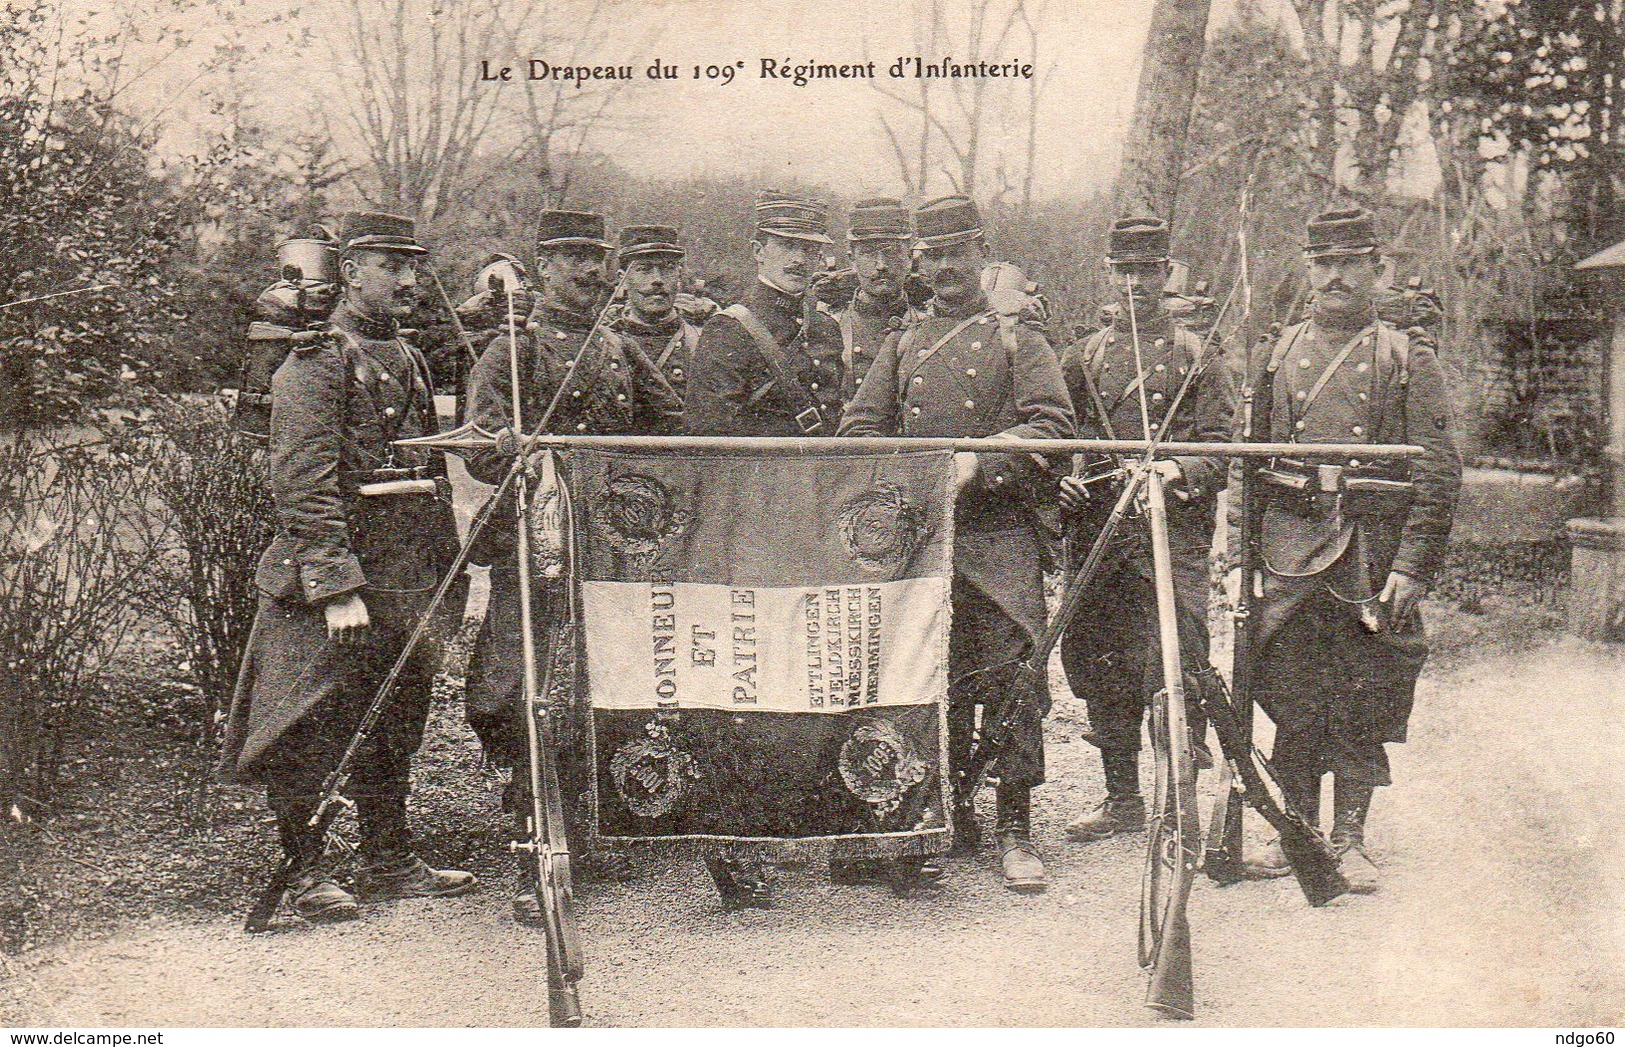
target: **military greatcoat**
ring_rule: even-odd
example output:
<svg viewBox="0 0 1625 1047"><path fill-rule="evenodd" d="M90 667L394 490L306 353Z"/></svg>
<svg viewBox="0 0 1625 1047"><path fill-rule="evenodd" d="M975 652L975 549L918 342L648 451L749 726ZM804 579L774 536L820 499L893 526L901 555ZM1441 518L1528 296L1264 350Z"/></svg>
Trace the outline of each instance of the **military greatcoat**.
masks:
<svg viewBox="0 0 1625 1047"><path fill-rule="evenodd" d="M268 780L276 792L312 794L334 764L456 553L457 537L449 498L427 493L362 497L360 485L400 476L376 470L408 467L424 478L444 477L443 455L393 448L390 441L437 432L431 377L421 353L395 335L393 322L370 320L343 303L330 320L335 339L297 347L274 374L268 465L279 527L255 574L261 601L230 714L220 774L229 781ZM383 717L375 744L363 753L354 781L358 790L405 795L409 760L421 739L439 647L432 641L416 650ZM341 645L327 638L323 605L352 593L361 595L372 621L365 640Z"/></svg>
<svg viewBox="0 0 1625 1047"><path fill-rule="evenodd" d="M1180 442L1222 442L1227 440L1233 408L1225 368L1210 358L1193 382L1171 423L1166 414L1195 363L1214 349L1163 313L1136 328L1120 310L1113 324L1068 349L1061 358L1062 371L1079 418L1079 433L1086 438L1133 439L1161 436ZM1131 520L1064 636L1060 649L1070 688L1089 708L1091 739L1104 749L1138 752L1146 698L1162 684L1150 540L1142 524ZM1177 455L1183 475L1179 497L1169 497L1169 533L1182 656L1188 672L1200 676L1208 671L1209 557L1216 520L1216 495L1225 477L1222 459ZM1086 549L1095 537L1087 524L1101 522L1099 513L1085 512L1069 523L1077 529L1073 545ZM1140 394L1143 389L1147 411L1142 418ZM1134 349L1136 334L1141 348L1138 363Z"/></svg>
<svg viewBox="0 0 1625 1047"><path fill-rule="evenodd" d="M1260 544L1264 566L1261 599L1255 602L1258 699L1277 726L1275 763L1316 775L1328 770L1367 785L1390 783L1384 742L1403 742L1426 647L1419 610L1408 621L1390 621L1376 599L1391 571L1427 583L1442 564L1460 485L1461 467L1443 372L1433 351L1380 320L1362 328L1340 329L1309 322L1285 329L1272 353L1256 362L1244 404L1251 403L1255 439L1302 443L1384 443L1421 445L1426 453L1408 463L1371 463L1355 457L1338 463L1352 476L1410 482L1412 490L1398 497L1359 498L1352 493L1316 504L1272 483L1259 485L1265 503ZM1276 472L1289 476L1295 468L1291 462L1275 461Z"/></svg>
<svg viewBox="0 0 1625 1047"><path fill-rule="evenodd" d="M527 432L542 431L543 416L564 382L565 390L544 431L604 435L630 433L634 416L632 370L619 339L595 337L595 345L581 352L595 319L542 303L528 318L519 334L522 428ZM517 699L523 669L514 517L510 509L498 508L486 528L490 540L481 545L481 557L490 564L490 596L486 616L470 658L466 686L466 713L489 757L509 765L524 756L525 748ZM493 340L474 369L471 420L489 432L513 427L509 338L505 332ZM490 449L471 456L468 468L473 477L490 484L500 483L513 459L506 454ZM544 651L548 624L539 617L544 603L538 590L534 604L538 651Z"/></svg>
<svg viewBox="0 0 1625 1047"><path fill-rule="evenodd" d="M693 435L730 436L765 436L834 435L843 405L841 390L845 379L840 333L834 319L816 309L804 316L803 299L758 281L740 304L765 327L781 351L788 374L801 389L789 388L746 328L727 309L709 317L695 350L684 415L684 432ZM816 408L821 428L809 430L810 408Z"/></svg>
<svg viewBox="0 0 1625 1047"><path fill-rule="evenodd" d="M845 414L840 434L859 436L1070 438L1075 432L1074 417L1057 358L1039 328L999 317L980 297L961 310L935 303L914 323L888 337ZM968 678L973 671L1014 661L1042 633L1045 617L1040 542L1033 513L1038 499L1048 497L1054 483L1044 464L1025 454L981 454L979 475L960 495L955 514L953 621L950 640L950 743L954 759L964 759L975 702L996 699ZM1001 783L1030 786L1043 782L1042 718L1048 707L1047 688L1027 704L1030 715L1014 725L998 763ZM1009 674L991 674L990 688L1009 687Z"/></svg>

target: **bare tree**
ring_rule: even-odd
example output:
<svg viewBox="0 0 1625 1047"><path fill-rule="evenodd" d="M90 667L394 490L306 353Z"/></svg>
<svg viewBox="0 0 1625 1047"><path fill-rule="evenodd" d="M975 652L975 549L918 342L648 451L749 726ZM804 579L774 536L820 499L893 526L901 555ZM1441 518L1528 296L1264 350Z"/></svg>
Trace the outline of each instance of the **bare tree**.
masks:
<svg viewBox="0 0 1625 1047"><path fill-rule="evenodd" d="M574 81L528 80L520 56L545 55L575 66L574 56L605 53L609 27L605 0L553 5L542 0L341 0L340 30L326 38L349 136L360 143L373 199L430 223L462 207L479 187L480 173L518 164L532 170L544 188L557 188L560 140L574 148L602 120L626 81L617 80L579 89ZM515 76L508 82L481 82L481 61L511 55Z"/></svg>
<svg viewBox="0 0 1625 1047"><path fill-rule="evenodd" d="M870 83L887 102L876 111L908 193L922 196L938 176L954 191L971 195L985 188L990 168L997 177L996 197L1018 190L1024 200L1031 198L1037 131L1036 108L1055 66L1054 59L1043 65L1039 48L1046 4L1043 0L973 0L969 4L930 0L917 8L914 51L926 61L943 61L945 56L1006 56L1033 66L1031 78L912 77L912 90L898 89L882 78ZM1020 136L998 135L1000 128L1022 127ZM1021 140L1021 155L1011 155L1008 140Z"/></svg>

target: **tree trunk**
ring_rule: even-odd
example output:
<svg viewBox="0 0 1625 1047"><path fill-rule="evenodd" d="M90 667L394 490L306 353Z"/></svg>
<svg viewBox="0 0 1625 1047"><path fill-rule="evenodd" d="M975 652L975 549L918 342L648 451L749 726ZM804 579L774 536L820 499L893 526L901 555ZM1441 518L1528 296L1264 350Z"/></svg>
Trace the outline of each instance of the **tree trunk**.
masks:
<svg viewBox="0 0 1625 1047"><path fill-rule="evenodd" d="M1119 215L1130 210L1156 214L1172 224L1185 157L1185 145L1195 100L1210 11L1210 0L1156 0L1144 55L1131 127L1127 138L1117 184L1116 201Z"/></svg>

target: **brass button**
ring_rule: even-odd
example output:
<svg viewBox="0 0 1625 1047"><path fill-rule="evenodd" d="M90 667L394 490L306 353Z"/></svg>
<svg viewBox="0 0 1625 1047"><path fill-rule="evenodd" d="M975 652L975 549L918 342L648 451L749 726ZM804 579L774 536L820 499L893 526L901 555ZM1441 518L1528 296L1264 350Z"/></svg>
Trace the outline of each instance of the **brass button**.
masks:
<svg viewBox="0 0 1625 1047"><path fill-rule="evenodd" d="M1357 394L1359 401L1365 402L1369 400L1369 393L1361 392Z"/></svg>
<svg viewBox="0 0 1625 1047"><path fill-rule="evenodd" d="M1154 346L1159 348L1165 346L1166 340L1162 338L1157 338L1154 342Z"/></svg>
<svg viewBox="0 0 1625 1047"><path fill-rule="evenodd" d="M580 398L582 394L578 388L577 390L573 390L571 394L573 398Z"/></svg>
<svg viewBox="0 0 1625 1047"><path fill-rule="evenodd" d="M1366 372L1369 368L1369 363L1362 361L1357 365L1356 370L1362 373Z"/></svg>
<svg viewBox="0 0 1625 1047"><path fill-rule="evenodd" d="M921 407L915 406L910 409L912 415L917 416L921 413Z"/></svg>
<svg viewBox="0 0 1625 1047"><path fill-rule="evenodd" d="M814 382L809 385L810 391L817 391L819 388L819 383Z"/></svg>
<svg viewBox="0 0 1625 1047"><path fill-rule="evenodd" d="M1160 373L1166 371L1166 364L1159 363L1154 366L1154 371Z"/></svg>
<svg viewBox="0 0 1625 1047"><path fill-rule="evenodd" d="M1153 432L1159 430L1159 423L1153 422L1149 424L1149 429Z"/></svg>
<svg viewBox="0 0 1625 1047"><path fill-rule="evenodd" d="M913 384L918 385L923 384L923 376L916 375L913 379Z"/></svg>
<svg viewBox="0 0 1625 1047"><path fill-rule="evenodd" d="M982 347L982 343L979 341L973 341L971 344L971 350L980 350Z"/></svg>
<svg viewBox="0 0 1625 1047"><path fill-rule="evenodd" d="M616 361L610 361L608 367L612 370L619 370L619 363Z"/></svg>
<svg viewBox="0 0 1625 1047"><path fill-rule="evenodd" d="M561 331L556 331L555 336L556 340L564 340L567 336L565 332Z"/></svg>
<svg viewBox="0 0 1625 1047"><path fill-rule="evenodd" d="M1362 426L1357 425L1352 427L1352 435L1359 436L1363 435L1364 430Z"/></svg>
<svg viewBox="0 0 1625 1047"><path fill-rule="evenodd" d="M1303 390L1298 390L1295 395L1297 399L1301 401L1306 400L1307 396L1307 391Z"/></svg>
<svg viewBox="0 0 1625 1047"><path fill-rule="evenodd" d="M977 376L977 369L973 368L969 368L966 372L966 375L973 378Z"/></svg>
<svg viewBox="0 0 1625 1047"><path fill-rule="evenodd" d="M583 432L586 430L587 426L585 422L581 422L576 425L576 430L579 432Z"/></svg>
<svg viewBox="0 0 1625 1047"><path fill-rule="evenodd" d="M617 402L623 402L627 399L626 394L622 393L617 393L616 398Z"/></svg>
<svg viewBox="0 0 1625 1047"><path fill-rule="evenodd" d="M1306 369L1310 367L1311 363L1310 359L1305 357L1306 358L1300 358L1299 364L1300 368Z"/></svg>
<svg viewBox="0 0 1625 1047"><path fill-rule="evenodd" d="M1348 463L1351 468L1355 468L1359 467L1361 463L1359 459L1351 458Z"/></svg>
<svg viewBox="0 0 1625 1047"><path fill-rule="evenodd" d="M975 401L969 399L965 401L965 406L967 409L971 409L975 407Z"/></svg>
<svg viewBox="0 0 1625 1047"><path fill-rule="evenodd" d="M673 367L672 372L673 376L677 378L683 377L684 373L683 369L680 367Z"/></svg>
<svg viewBox="0 0 1625 1047"><path fill-rule="evenodd" d="M383 411L384 416L387 418L393 418L396 414L396 410L392 407L386 407Z"/></svg>
<svg viewBox="0 0 1625 1047"><path fill-rule="evenodd" d="M1301 431L1306 428L1306 422L1301 420L1295 423L1295 429Z"/></svg>
<svg viewBox="0 0 1625 1047"><path fill-rule="evenodd" d="M284 559L283 564L285 566L292 566L294 562L292 558L287 558L289 559Z"/></svg>
<svg viewBox="0 0 1625 1047"><path fill-rule="evenodd" d="M860 387L863 383L864 380L861 378L855 379L855 387Z"/></svg>
<svg viewBox="0 0 1625 1047"><path fill-rule="evenodd" d="M1154 392L1151 397L1152 402L1161 402L1164 398L1164 394L1161 392Z"/></svg>

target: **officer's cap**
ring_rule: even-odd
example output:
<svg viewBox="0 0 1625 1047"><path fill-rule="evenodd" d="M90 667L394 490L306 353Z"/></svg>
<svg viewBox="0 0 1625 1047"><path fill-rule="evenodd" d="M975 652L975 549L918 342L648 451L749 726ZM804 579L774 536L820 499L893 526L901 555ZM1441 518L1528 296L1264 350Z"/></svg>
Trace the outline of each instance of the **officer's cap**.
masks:
<svg viewBox="0 0 1625 1047"><path fill-rule="evenodd" d="M1375 218L1370 212L1358 207L1325 211L1308 223L1308 235L1304 254L1310 259L1326 257L1372 254L1378 247Z"/></svg>
<svg viewBox="0 0 1625 1047"><path fill-rule="evenodd" d="M983 235L978 209L971 199L962 195L948 195L924 203L915 212L914 219L915 233L918 238L914 246L917 251L952 246L981 239Z"/></svg>
<svg viewBox="0 0 1625 1047"><path fill-rule="evenodd" d="M345 253L361 250L393 251L417 255L428 254L427 250L415 238L415 220L409 217L382 212L352 211L344 214L341 220L340 242Z"/></svg>
<svg viewBox="0 0 1625 1047"><path fill-rule="evenodd" d="M913 240L914 232L908 213L899 200L891 198L870 198L855 202L851 212L847 237L850 242L881 240Z"/></svg>
<svg viewBox="0 0 1625 1047"><path fill-rule="evenodd" d="M283 239L276 245L278 272L286 279L299 279L321 283L336 282L338 278L338 264L339 242L331 229L323 225L314 225L308 233ZM290 270L298 270L298 276L293 276Z"/></svg>
<svg viewBox="0 0 1625 1047"><path fill-rule="evenodd" d="M1113 265L1143 264L1169 261L1170 231L1166 222L1156 216L1126 216L1115 222L1110 231L1106 263Z"/></svg>
<svg viewBox="0 0 1625 1047"><path fill-rule="evenodd" d="M680 259L687 253L680 241L680 234L676 228L664 225L632 225L621 228L617 264L623 267L634 258L655 256Z"/></svg>
<svg viewBox="0 0 1625 1047"><path fill-rule="evenodd" d="M536 249L538 254L560 247L571 246L593 246L608 252L615 246L606 240L606 223L603 215L591 212L549 209L541 212L538 219L536 238Z"/></svg>
<svg viewBox="0 0 1625 1047"><path fill-rule="evenodd" d="M757 233L833 246L833 240L827 235L828 213L826 206L817 201L801 198L776 190L764 190L758 194L754 209Z"/></svg>

